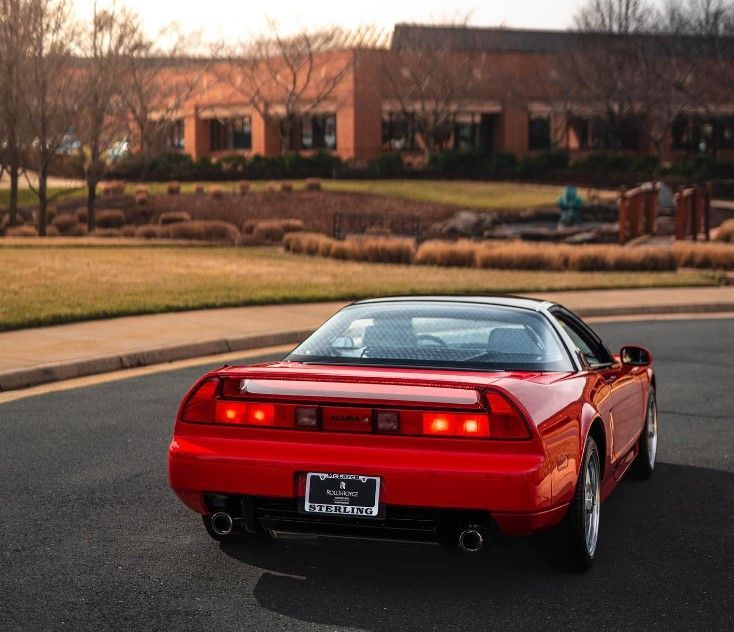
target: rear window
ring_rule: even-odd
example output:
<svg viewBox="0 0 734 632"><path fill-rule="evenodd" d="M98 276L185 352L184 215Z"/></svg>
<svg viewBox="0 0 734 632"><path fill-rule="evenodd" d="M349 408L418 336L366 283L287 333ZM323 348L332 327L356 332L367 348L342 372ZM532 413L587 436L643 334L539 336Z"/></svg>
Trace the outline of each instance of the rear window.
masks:
<svg viewBox="0 0 734 632"><path fill-rule="evenodd" d="M335 315L289 355L286 360L299 362L332 363L356 365L407 366L540 371L570 371L574 369L556 333L544 316L531 310L501 306L475 304L409 302L359 304L346 308Z"/></svg>

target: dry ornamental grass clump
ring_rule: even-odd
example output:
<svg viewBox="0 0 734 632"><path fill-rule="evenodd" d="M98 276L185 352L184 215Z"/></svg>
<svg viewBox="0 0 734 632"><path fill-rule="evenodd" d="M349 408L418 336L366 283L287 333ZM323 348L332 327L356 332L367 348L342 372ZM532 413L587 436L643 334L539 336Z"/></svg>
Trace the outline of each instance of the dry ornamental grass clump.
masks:
<svg viewBox="0 0 734 632"><path fill-rule="evenodd" d="M245 195L250 189L250 183L245 181L243 181L238 183L238 193L241 195Z"/></svg>
<svg viewBox="0 0 734 632"><path fill-rule="evenodd" d="M308 178L305 180L304 189L307 191L320 191L322 188L322 184L320 179L316 178Z"/></svg>
<svg viewBox="0 0 734 632"><path fill-rule="evenodd" d="M188 212L180 211L170 211L168 212L164 212L159 215L158 222L161 225L168 225L176 223L184 222L188 222L192 221L192 217Z"/></svg>
<svg viewBox="0 0 734 632"><path fill-rule="evenodd" d="M94 230L93 236L103 238L117 238L122 236L122 232L120 228L98 228Z"/></svg>
<svg viewBox="0 0 734 632"><path fill-rule="evenodd" d="M136 238L151 239L164 239L170 237L170 230L169 226L155 225L144 225L136 228L134 235Z"/></svg>
<svg viewBox="0 0 734 632"><path fill-rule="evenodd" d="M467 240L460 240L456 242L452 242L440 240L430 240L421 244L417 251L415 258L415 264L454 267L472 267L476 265L476 258L477 252L480 247L478 243Z"/></svg>
<svg viewBox="0 0 734 632"><path fill-rule="evenodd" d="M74 228L82 223L78 219L78 215L67 213L56 216L51 224L56 227L62 235L71 235L76 229Z"/></svg>
<svg viewBox="0 0 734 632"><path fill-rule="evenodd" d="M22 226L8 227L5 232L5 235L9 237L34 237L38 235L38 231L35 227L27 225L20 225Z"/></svg>
<svg viewBox="0 0 734 632"><path fill-rule="evenodd" d="M284 249L295 254L302 254L312 256L328 256L332 244L334 240L321 233L301 232L293 232L285 235L283 239Z"/></svg>
<svg viewBox="0 0 734 632"><path fill-rule="evenodd" d="M676 242L673 246L672 251L680 267L700 268L707 269L734 270L734 244L720 243L706 243Z"/></svg>
<svg viewBox="0 0 734 632"><path fill-rule="evenodd" d="M167 194L172 195L176 195L180 194L181 190L181 186L180 182L176 181L171 181L166 184L166 190Z"/></svg>
<svg viewBox="0 0 734 632"><path fill-rule="evenodd" d="M241 234L235 225L227 222L215 220L198 220L194 221L181 222L169 225L170 234L173 239L188 240L198 240L236 244Z"/></svg>
<svg viewBox="0 0 734 632"><path fill-rule="evenodd" d="M220 186L216 186L211 188L210 193L213 199L219 199L223 198L224 194L224 189Z"/></svg>
<svg viewBox="0 0 734 632"><path fill-rule="evenodd" d="M96 226L103 229L118 229L125 224L125 213L120 210L101 210L97 212L96 221Z"/></svg>
<svg viewBox="0 0 734 632"><path fill-rule="evenodd" d="M120 228L120 232L122 237L130 238L135 237L137 226L133 225L126 225Z"/></svg>

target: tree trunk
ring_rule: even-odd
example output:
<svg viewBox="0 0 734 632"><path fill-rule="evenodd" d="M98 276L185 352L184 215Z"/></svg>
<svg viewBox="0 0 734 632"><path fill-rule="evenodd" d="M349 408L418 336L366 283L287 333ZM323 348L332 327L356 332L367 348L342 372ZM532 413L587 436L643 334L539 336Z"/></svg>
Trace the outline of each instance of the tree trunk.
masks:
<svg viewBox="0 0 734 632"><path fill-rule="evenodd" d="M94 178L89 178L87 181L87 227L90 234L94 232L96 225L95 211L96 193L96 182Z"/></svg>
<svg viewBox="0 0 734 632"><path fill-rule="evenodd" d="M39 202L38 215L38 234L42 237L46 235L46 223L47 201L47 191L48 167L45 160L41 164L38 174L39 181L38 186L38 198Z"/></svg>
<svg viewBox="0 0 734 632"><path fill-rule="evenodd" d="M16 159L13 159L9 168L10 185L9 198L9 223L11 227L16 226L17 224L18 197L19 179L19 168Z"/></svg>

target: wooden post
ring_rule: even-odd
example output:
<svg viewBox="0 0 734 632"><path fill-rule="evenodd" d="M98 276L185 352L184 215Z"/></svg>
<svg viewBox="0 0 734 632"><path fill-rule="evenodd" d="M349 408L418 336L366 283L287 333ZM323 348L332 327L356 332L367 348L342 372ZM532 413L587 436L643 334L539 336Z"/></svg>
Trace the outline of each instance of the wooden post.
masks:
<svg viewBox="0 0 734 632"><path fill-rule="evenodd" d="M644 234L654 235L656 221L658 214L658 190L654 187L650 190L645 192Z"/></svg>
<svg viewBox="0 0 734 632"><path fill-rule="evenodd" d="M692 189L692 193L689 198L689 203L690 231L690 235L693 241L697 240L699 228L699 207L700 189L696 184Z"/></svg>
<svg viewBox="0 0 734 632"><path fill-rule="evenodd" d="M630 197L630 223L629 236L631 240L641 235L641 230L644 200L644 193L639 187L627 193Z"/></svg>
<svg viewBox="0 0 734 632"><path fill-rule="evenodd" d="M677 192L674 199L675 203L675 240L681 240L685 239L687 226L687 210L686 212L687 201L684 188L679 186L678 194Z"/></svg>
<svg viewBox="0 0 734 632"><path fill-rule="evenodd" d="M704 194L703 199L704 199L703 222L704 237L705 241L710 241L710 224L712 192L712 185L710 181L704 185Z"/></svg>
<svg viewBox="0 0 734 632"><path fill-rule="evenodd" d="M627 198L624 188L620 189L619 218L619 244L625 244L627 240L627 228L629 212L629 201Z"/></svg>

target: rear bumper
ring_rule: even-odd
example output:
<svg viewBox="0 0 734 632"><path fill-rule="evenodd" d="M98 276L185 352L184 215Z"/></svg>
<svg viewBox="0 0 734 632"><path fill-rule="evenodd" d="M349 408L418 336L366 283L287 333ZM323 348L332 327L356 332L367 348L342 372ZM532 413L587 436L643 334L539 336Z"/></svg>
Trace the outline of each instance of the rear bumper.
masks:
<svg viewBox="0 0 734 632"><path fill-rule="evenodd" d="M381 501L387 508L388 519L401 512L395 508L418 508L448 512L475 512L487 516L507 535L528 534L556 524L565 516L566 506L553 507L549 471L538 445L472 443L426 439L415 449L415 439L335 435L332 442L311 440L301 431L250 431L244 436L206 434L206 429L197 427L189 433L176 433L169 449L169 476L171 486L188 505L201 513L209 512L202 494L214 493L232 496L277 499L294 506L304 494L306 472L313 471L361 474L381 477Z"/></svg>

